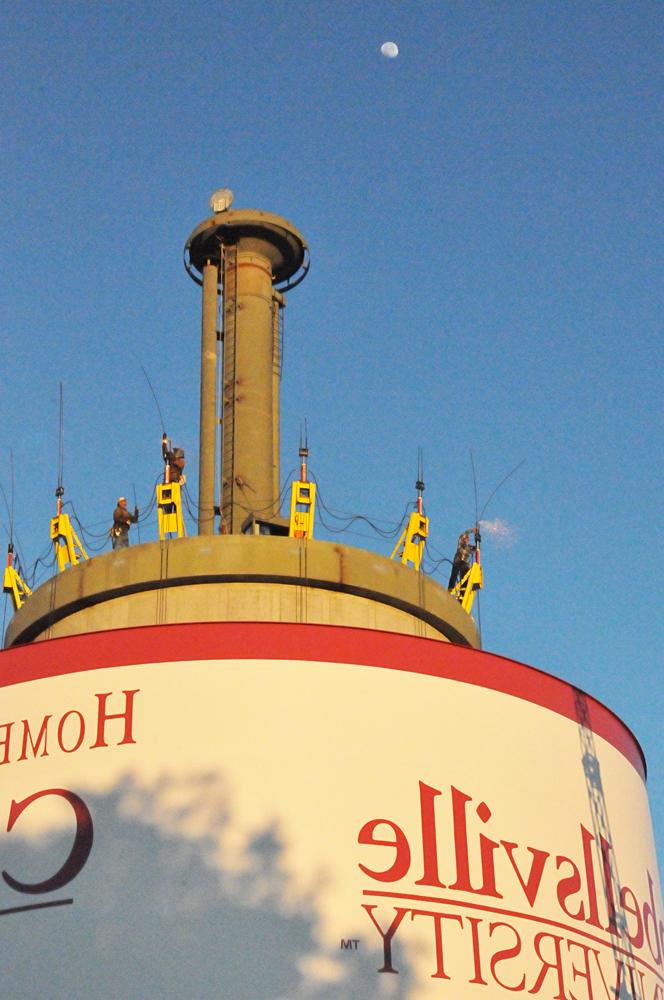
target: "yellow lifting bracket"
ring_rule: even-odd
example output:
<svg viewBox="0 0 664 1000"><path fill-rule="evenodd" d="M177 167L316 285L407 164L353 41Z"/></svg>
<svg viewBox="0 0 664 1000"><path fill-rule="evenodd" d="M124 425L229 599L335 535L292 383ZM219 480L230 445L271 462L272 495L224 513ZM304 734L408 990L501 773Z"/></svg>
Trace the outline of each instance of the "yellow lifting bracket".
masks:
<svg viewBox="0 0 664 1000"><path fill-rule="evenodd" d="M157 484L156 491L159 537L162 541L168 536L184 537L186 533L182 509L181 484L176 482Z"/></svg>
<svg viewBox="0 0 664 1000"><path fill-rule="evenodd" d="M399 538L391 554L390 559L399 558L403 565L412 564L414 569L419 572L424 552L425 541L428 536L429 528L429 519L423 513L423 504L422 495L424 488L424 483L420 477L415 485L418 491L417 510L411 513L406 527Z"/></svg>
<svg viewBox="0 0 664 1000"><path fill-rule="evenodd" d="M50 537L54 544L59 569L60 573L70 565L75 565L82 561L88 561L88 556L73 528L68 514L62 512L62 497L64 490L61 486L56 490L57 502L57 515L50 522Z"/></svg>
<svg viewBox="0 0 664 1000"><path fill-rule="evenodd" d="M460 602L463 609L470 615L476 593L483 588L483 575L480 554L481 539L479 530L475 529L475 547L474 560L468 572L464 575L449 593Z"/></svg>
<svg viewBox="0 0 664 1000"><path fill-rule="evenodd" d="M398 558L405 565L411 564L416 571L420 570L421 563L423 556L425 541L428 536L428 529L429 519L418 511L410 514L407 526L402 533L390 557L391 559Z"/></svg>
<svg viewBox="0 0 664 1000"><path fill-rule="evenodd" d="M301 461L300 480L292 482L289 533L289 537L302 538L308 539L313 537L316 494L316 484L308 481L306 461L308 454L308 447L300 446L299 453Z"/></svg>
<svg viewBox="0 0 664 1000"><path fill-rule="evenodd" d="M31 596L32 591L22 579L18 572L13 565L13 545L10 543L8 547L8 556L7 565L4 572L3 585L3 592L11 595L14 607L16 611L21 607L27 597Z"/></svg>

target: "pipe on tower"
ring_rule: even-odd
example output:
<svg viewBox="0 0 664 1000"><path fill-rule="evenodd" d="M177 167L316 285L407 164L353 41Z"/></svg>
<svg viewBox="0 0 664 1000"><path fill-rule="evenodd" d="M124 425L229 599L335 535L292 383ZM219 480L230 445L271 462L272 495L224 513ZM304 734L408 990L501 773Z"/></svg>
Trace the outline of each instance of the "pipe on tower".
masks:
<svg viewBox="0 0 664 1000"><path fill-rule="evenodd" d="M185 266L192 279L203 286L199 498L199 534L212 534L214 529L215 448L217 409L216 402L217 302L220 268L223 274L223 391L220 403L222 419L221 473L222 479L220 503L222 532L239 534L256 521L269 524L279 518L279 379L280 375L279 312L286 302L275 284L290 281L301 271L298 279L282 287L282 291L297 285L308 272L308 247L300 234L285 218L257 210L230 210L228 206L217 208L214 196L211 202L215 214L198 225L185 244Z"/></svg>
<svg viewBox="0 0 664 1000"><path fill-rule="evenodd" d="M200 535L210 535L214 533L214 518L216 411L217 328L218 278L218 265L208 260L202 270L201 368L200 391L200 430L198 531Z"/></svg>
<svg viewBox="0 0 664 1000"><path fill-rule="evenodd" d="M231 467L223 470L222 503L222 516L232 534L240 533L249 511L267 520L278 514L278 491L274 492L275 472L278 480L279 427L274 419L273 398L274 390L273 367L273 303L272 272L269 259L261 253L238 251L237 256L235 330L224 337L224 401L222 431L223 438L222 453L226 456L232 453Z"/></svg>

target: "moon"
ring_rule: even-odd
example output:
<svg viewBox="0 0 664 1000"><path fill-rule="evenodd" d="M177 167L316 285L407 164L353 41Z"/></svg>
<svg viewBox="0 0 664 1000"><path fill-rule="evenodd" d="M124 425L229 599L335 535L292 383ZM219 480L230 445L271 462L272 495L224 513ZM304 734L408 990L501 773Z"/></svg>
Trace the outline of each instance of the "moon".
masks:
<svg viewBox="0 0 664 1000"><path fill-rule="evenodd" d="M399 51L397 44L391 41L386 41L381 45L380 52L384 57L392 59L398 57Z"/></svg>

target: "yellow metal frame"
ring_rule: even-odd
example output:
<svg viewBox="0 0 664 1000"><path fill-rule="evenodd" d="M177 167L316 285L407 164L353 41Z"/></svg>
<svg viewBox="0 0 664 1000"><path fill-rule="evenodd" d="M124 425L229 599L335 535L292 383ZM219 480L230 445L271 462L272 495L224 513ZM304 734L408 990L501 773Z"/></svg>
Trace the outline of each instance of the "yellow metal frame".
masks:
<svg viewBox="0 0 664 1000"><path fill-rule="evenodd" d="M3 582L3 592L11 595L15 610L18 610L22 605L27 597L31 596L32 591L22 579L13 566L9 565L5 568Z"/></svg>
<svg viewBox="0 0 664 1000"><path fill-rule="evenodd" d="M483 576L481 564L477 561L472 564L470 569L456 585L450 593L454 597L460 602L463 609L470 615L476 592L483 588Z"/></svg>
<svg viewBox="0 0 664 1000"><path fill-rule="evenodd" d="M403 565L412 564L415 570L419 571L423 556L425 541L428 536L429 526L429 518L416 511L411 513L407 525L396 544L390 558L399 558Z"/></svg>
<svg viewBox="0 0 664 1000"><path fill-rule="evenodd" d="M300 480L292 483L289 533L289 537L302 538L313 538L316 495L316 487L315 483Z"/></svg>
<svg viewBox="0 0 664 1000"><path fill-rule="evenodd" d="M186 532L182 510L181 483L157 484L156 491L159 536L161 540L174 535L179 538L185 536Z"/></svg>
<svg viewBox="0 0 664 1000"><path fill-rule="evenodd" d="M82 561L88 560L88 556L73 528L68 514L60 513L50 520L50 536L55 548L59 571L63 571L69 565L75 565Z"/></svg>

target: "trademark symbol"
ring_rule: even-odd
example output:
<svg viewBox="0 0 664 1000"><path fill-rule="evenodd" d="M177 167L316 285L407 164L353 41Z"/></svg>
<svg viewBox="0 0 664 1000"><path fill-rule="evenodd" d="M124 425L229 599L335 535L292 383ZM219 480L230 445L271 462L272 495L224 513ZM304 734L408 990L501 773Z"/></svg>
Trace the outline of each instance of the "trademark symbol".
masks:
<svg viewBox="0 0 664 1000"><path fill-rule="evenodd" d="M359 939L340 939L340 949L348 951L357 951L359 944Z"/></svg>

